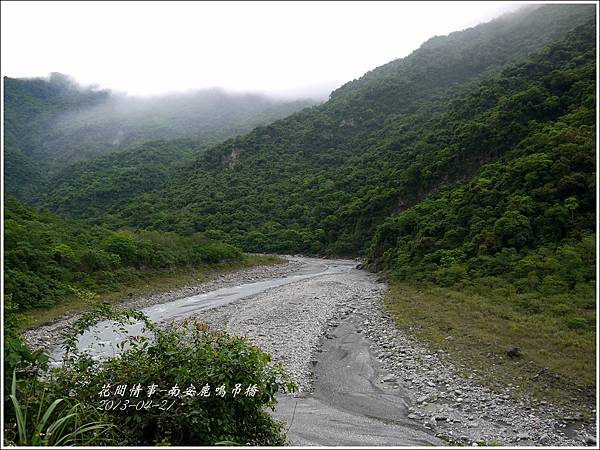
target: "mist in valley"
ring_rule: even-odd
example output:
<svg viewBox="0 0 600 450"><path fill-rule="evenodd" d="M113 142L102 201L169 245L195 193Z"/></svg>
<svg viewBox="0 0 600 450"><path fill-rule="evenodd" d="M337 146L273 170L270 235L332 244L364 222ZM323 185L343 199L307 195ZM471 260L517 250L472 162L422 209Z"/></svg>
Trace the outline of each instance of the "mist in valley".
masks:
<svg viewBox="0 0 600 450"><path fill-rule="evenodd" d="M53 170L78 161L90 159L102 154L122 150L130 146L150 141L186 138L199 140L203 147L215 144L231 136L249 131L256 126L268 123L320 102L319 98L308 98L300 99L289 96L229 91L222 88L209 88L157 95L134 96L121 92L100 89L95 85L83 86L67 75L52 73L45 79L19 80L26 82L46 82L49 90L60 99L60 105L70 104L55 114L46 114L40 124L45 131L38 141L26 149L26 153L35 160L45 163Z"/></svg>

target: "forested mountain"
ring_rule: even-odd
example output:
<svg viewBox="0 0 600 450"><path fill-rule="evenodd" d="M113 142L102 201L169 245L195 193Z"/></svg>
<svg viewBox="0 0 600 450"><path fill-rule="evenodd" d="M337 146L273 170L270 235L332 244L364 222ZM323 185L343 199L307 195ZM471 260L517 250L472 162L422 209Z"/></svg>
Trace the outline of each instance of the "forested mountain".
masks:
<svg viewBox="0 0 600 450"><path fill-rule="evenodd" d="M232 136L251 130L254 126L270 122L313 104L313 100L282 101L256 94L231 94L218 89L209 89L187 93L145 98L130 97L92 87L82 87L65 75L54 73L47 79L20 79L4 78L5 101L5 133L6 191L28 202L48 188L42 185L48 174L61 178L71 173L70 166L62 175L60 171L77 161L86 161L111 152L121 151L148 141L183 138L194 139L198 148L214 145ZM168 164L174 164L180 155L176 150ZM113 158L114 170L119 171L118 161Z"/></svg>
<svg viewBox="0 0 600 450"><path fill-rule="evenodd" d="M486 162L499 161L502 165L511 159L523 141L545 128L564 120L576 120L574 127L589 126L595 112L595 36L594 7L583 5L552 5L532 8L444 38L434 38L406 58L388 64L335 91L327 103L293 115L212 148L185 171L154 192L144 194L106 216L115 226L129 225L188 233L204 231L250 250L350 255L366 251L377 227L389 216L407 210L444 186L469 181Z"/></svg>
<svg viewBox="0 0 600 450"><path fill-rule="evenodd" d="M41 147L51 130L51 124L62 114L67 111L84 109L105 101L109 95L107 91L101 91L90 88L80 90L69 78L54 72L48 79L29 79L23 80L4 77L4 160L5 164L4 175L5 191L21 198L28 198L35 192L38 185L44 178L46 161L36 155L37 149Z"/></svg>
<svg viewBox="0 0 600 450"><path fill-rule="evenodd" d="M587 5L551 5L527 8L475 28L432 39L406 58L387 64L336 90L325 104L309 108L203 151L197 141L186 140L153 142L75 166L51 180L44 204L64 215L79 216L116 228L129 227L203 235L234 244L248 251L291 252L325 255L365 255L374 269L385 269L401 277L452 285L470 279L507 284L535 299L551 285L578 291L586 306L593 275L588 257L595 227L595 36L594 7Z"/></svg>
<svg viewBox="0 0 600 450"><path fill-rule="evenodd" d="M186 139L153 141L135 146L121 152L114 152L100 156L92 160L76 163L50 177L46 183L41 186L40 192L36 194L37 204L50 205L54 211L64 216L78 217L85 216L91 219L97 218L101 222L102 213L114 207L119 207L139 194L151 191L170 177L177 176L178 172L198 157L206 148L198 140Z"/></svg>

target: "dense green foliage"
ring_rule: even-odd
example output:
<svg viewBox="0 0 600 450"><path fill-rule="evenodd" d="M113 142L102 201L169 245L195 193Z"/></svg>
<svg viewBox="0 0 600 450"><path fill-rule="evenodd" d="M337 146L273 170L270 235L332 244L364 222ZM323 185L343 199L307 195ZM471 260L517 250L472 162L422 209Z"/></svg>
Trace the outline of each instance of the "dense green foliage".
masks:
<svg viewBox="0 0 600 450"><path fill-rule="evenodd" d="M54 180L45 185L48 173L74 180L70 164L79 161L86 161L111 152L119 152L134 146L156 140L187 138L195 140L194 148L203 148L250 129L255 126L280 118L315 103L309 100L286 101L273 99L259 95L226 93L216 88L184 94L145 98L128 97L92 87L81 87L64 75L54 73L47 79L20 79L4 78L5 144L5 185L8 193L29 202L52 186ZM114 173L131 168L132 159L128 158L128 166L121 167L117 158L113 158L92 164L92 169L101 163L109 163ZM180 153L165 148L166 153L159 156L159 161L167 161L169 166L178 161ZM142 171L147 167L142 164L137 170ZM152 154L160 147L155 145Z"/></svg>
<svg viewBox="0 0 600 450"><path fill-rule="evenodd" d="M596 98L594 28L586 25L524 64L505 70L500 77L489 80L473 95L459 101L450 114L468 119L467 128L473 146L493 154L504 148L498 161L483 166L472 180L429 197L412 208L390 218L378 228L371 245L369 255L372 267L388 269L397 278L431 282L441 286L476 290L512 303L517 310L529 314L539 314L560 322L566 328L595 331L596 132L595 128ZM461 146L464 152L455 152L450 158L460 159L469 146Z"/></svg>
<svg viewBox="0 0 600 450"><path fill-rule="evenodd" d="M217 263L221 261L241 259L242 255L238 249L229 245L206 239L200 235L182 237L173 233L116 231L75 221L66 221L46 212L39 212L26 207L9 198L5 201L4 242L4 293L11 296L15 305L21 309L53 305L62 298L69 295L78 295L84 300L93 292L100 292L117 288L121 283L135 281L147 271L177 267Z"/></svg>
<svg viewBox="0 0 600 450"><path fill-rule="evenodd" d="M34 155L36 149L42 145L51 129L51 125L62 114L67 111L77 111L91 107L106 100L108 92L91 89L77 89L73 82L63 75L53 72L48 80L40 79L21 80L4 77L4 152L5 170L4 175L5 191L21 198L28 198L37 190L37 186L45 179L46 173L42 169L44 162Z"/></svg>
<svg viewBox="0 0 600 450"><path fill-rule="evenodd" d="M595 259L596 255L595 168L595 136L593 124L580 123L586 115L577 110L525 139L512 153L515 157L505 164L495 163L486 165L472 181L429 198L418 205L388 220L378 228L372 247L372 264L387 268L397 278L433 282L438 285L464 290L473 287L513 303L516 309L528 314L542 314L562 321L564 326L590 331L595 329Z"/></svg>
<svg viewBox="0 0 600 450"><path fill-rule="evenodd" d="M50 446L54 447L79 445L94 446L112 444L116 443L115 429L114 425L97 420L89 422L82 421L82 417L87 417L91 415L81 403L72 400L66 401L62 398L57 398L50 402L46 400L46 392L36 389L36 380L27 379L28 382L35 381L17 390L18 383L14 371L11 386L10 402L5 411L10 414L5 424L4 444L8 446L33 446L37 447ZM101 415L94 411L97 418L101 419ZM23 398L27 402L22 404Z"/></svg>
<svg viewBox="0 0 600 450"><path fill-rule="evenodd" d="M75 322L64 336L65 353L63 363L42 377L30 366L19 365L19 383L13 384L11 399L5 398L5 444L43 445L76 443L82 445L209 445L228 442L244 445L282 445L286 442L281 423L274 420L264 409L276 406L276 392L294 391L296 387L280 364L273 364L269 355L243 338L212 331L204 323L188 322L159 327L138 311L115 309L107 305L99 305ZM98 360L77 350L77 338L94 324L106 319L114 321L117 330L139 321L146 323L144 335L128 335L119 355ZM200 395L205 384L209 386L209 395ZM119 385L126 387L121 395L116 391ZM53 436L44 433L49 429L58 432ZM150 385L155 385L156 392L149 392ZM140 385L137 395L131 390ZM168 392L175 385L179 391ZM217 395L222 386L224 395Z"/></svg>
<svg viewBox="0 0 600 450"><path fill-rule="evenodd" d="M114 207L118 207L137 195L152 190L170 177L177 176L178 171L204 150L196 140L153 141L121 152L104 155L90 161L77 163L52 177L37 196L40 203L51 206L54 211L64 216L75 216L98 217L105 211Z"/></svg>
<svg viewBox="0 0 600 450"><path fill-rule="evenodd" d="M465 181L475 175L483 164L503 158L523 139L576 108L587 118L594 116L595 26L588 7L549 6L480 26L470 31L432 40L406 58L379 69L333 93L330 102L296 114L211 149L191 167L156 190L137 197L125 207L114 209L105 218L116 226L127 225L188 233L203 231L249 250L347 255L364 252L377 228L387 217L416 204L442 186ZM561 38L544 50L524 57L527 51L556 37ZM500 44L503 51L487 58L481 57ZM440 75L456 71L459 75L447 80ZM559 33L588 21L570 34ZM520 58L520 63L500 65ZM464 63L471 57L477 64Z"/></svg>
<svg viewBox="0 0 600 450"><path fill-rule="evenodd" d="M4 396L4 400L7 401L11 388L13 372L18 369L26 369L31 367L35 367L41 369L46 368L47 358L41 351L32 351L23 341L19 331L22 325L23 319L22 315L18 311L18 307L13 303L11 294L5 294L3 300L3 310L4 314L3 329Z"/></svg>

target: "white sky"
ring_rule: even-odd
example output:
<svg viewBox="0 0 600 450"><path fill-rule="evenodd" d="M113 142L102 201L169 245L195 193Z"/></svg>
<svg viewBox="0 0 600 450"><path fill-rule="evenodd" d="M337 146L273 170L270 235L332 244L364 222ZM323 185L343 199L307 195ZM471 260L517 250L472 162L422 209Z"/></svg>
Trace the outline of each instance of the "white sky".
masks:
<svg viewBox="0 0 600 450"><path fill-rule="evenodd" d="M522 4L512 2L370 2L1 2L2 74L11 77L44 76L53 71L71 75L82 84L94 84L136 95L156 94L197 88L218 86L233 90L265 91L273 93L303 95L328 92L333 88L393 59L404 57L433 35L443 35L487 21Z"/></svg>

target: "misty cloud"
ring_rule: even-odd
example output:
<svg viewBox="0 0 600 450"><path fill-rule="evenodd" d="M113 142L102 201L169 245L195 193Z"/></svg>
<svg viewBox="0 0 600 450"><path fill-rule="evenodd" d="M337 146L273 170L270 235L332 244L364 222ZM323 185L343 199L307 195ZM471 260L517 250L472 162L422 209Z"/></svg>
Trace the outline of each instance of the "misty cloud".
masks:
<svg viewBox="0 0 600 450"><path fill-rule="evenodd" d="M519 4L504 2L172 2L6 2L2 9L2 66L4 74L12 77L39 76L56 70L73 75L80 82L135 94L160 94L219 86L235 92L248 91L272 94L282 98L326 98L331 90L373 68L409 54L433 35L442 35L487 21L509 10L518 8Z"/></svg>

